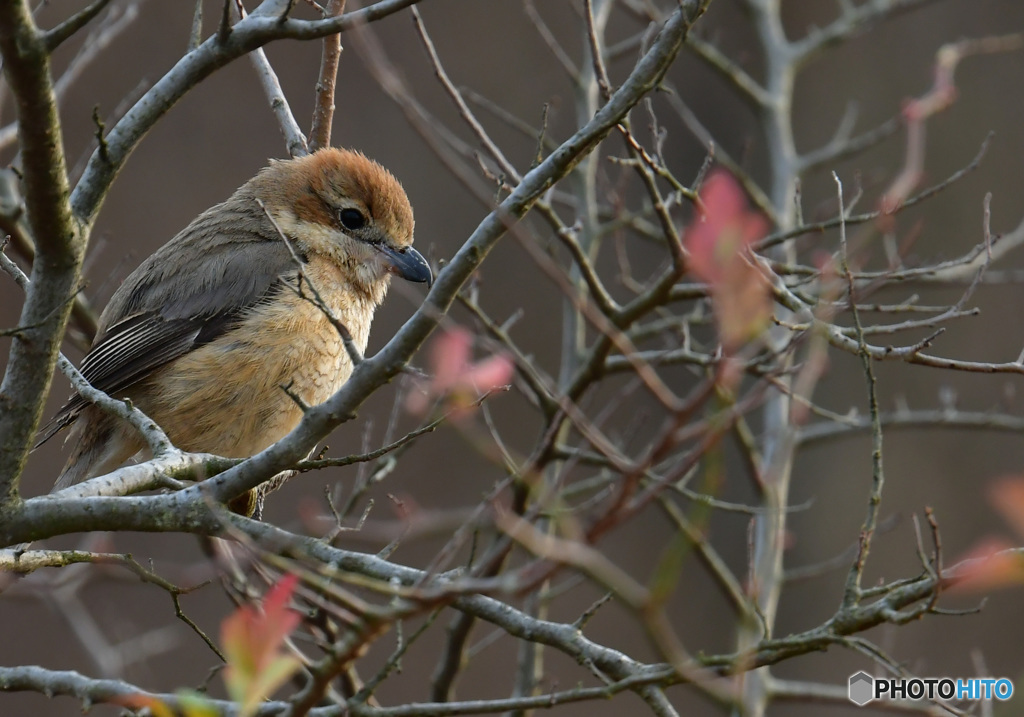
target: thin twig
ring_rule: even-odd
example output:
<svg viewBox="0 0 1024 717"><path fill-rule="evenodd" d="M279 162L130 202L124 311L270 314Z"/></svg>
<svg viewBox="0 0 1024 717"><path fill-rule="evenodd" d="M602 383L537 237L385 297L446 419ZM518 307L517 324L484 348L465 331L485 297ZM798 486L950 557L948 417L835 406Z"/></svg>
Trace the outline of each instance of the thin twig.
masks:
<svg viewBox="0 0 1024 717"><path fill-rule="evenodd" d="M322 148L330 146L333 117L335 109L335 94L338 67L342 48L339 33L324 38L319 75L317 80L312 123L309 136L308 151L314 152ZM344 11L346 0L328 0L324 10L324 18L339 17Z"/></svg>
<svg viewBox="0 0 1024 717"><path fill-rule="evenodd" d="M289 156L294 157L304 156L309 153L306 137L302 132L288 103L276 73L270 63L264 51L260 46L248 54L284 138ZM235 0L234 10L243 21L248 16L240 0Z"/></svg>
<svg viewBox="0 0 1024 717"><path fill-rule="evenodd" d="M832 175L837 187L840 224L840 267L846 279L859 353L867 385L872 437L872 486L869 496L867 515L860 533L858 552L847 577L843 600L843 607L854 606L861 598L861 585L866 562L878 521L884 482L883 459L883 434L877 395L877 388L873 365L856 305L855 286L848 259L844 204L842 182L834 171Z"/></svg>

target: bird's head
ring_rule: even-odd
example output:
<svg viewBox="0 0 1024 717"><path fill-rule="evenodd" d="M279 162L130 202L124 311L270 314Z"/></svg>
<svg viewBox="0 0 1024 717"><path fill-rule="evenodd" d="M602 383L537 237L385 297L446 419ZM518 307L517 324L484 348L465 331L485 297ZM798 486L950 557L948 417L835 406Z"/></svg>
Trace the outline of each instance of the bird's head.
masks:
<svg viewBox="0 0 1024 717"><path fill-rule="evenodd" d="M318 253L329 257L344 270L349 280L381 298L392 273L413 282L432 282L432 274L424 257L412 247L414 222L412 209L404 189L391 173L359 152L326 147L306 157L273 162L255 179L253 188L281 229L302 253Z"/></svg>

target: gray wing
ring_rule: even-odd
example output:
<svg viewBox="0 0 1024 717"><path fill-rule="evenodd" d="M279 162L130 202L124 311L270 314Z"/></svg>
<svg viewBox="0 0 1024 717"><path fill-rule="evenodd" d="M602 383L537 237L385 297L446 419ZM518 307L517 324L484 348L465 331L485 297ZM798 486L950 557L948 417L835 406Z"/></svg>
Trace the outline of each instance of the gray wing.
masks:
<svg viewBox="0 0 1024 717"><path fill-rule="evenodd" d="M155 369L217 338L236 325L247 309L269 298L282 288L284 281L297 275L298 266L283 240L268 241L277 231L267 222L254 224L251 214L232 211L233 199L203 214L175 238L146 260L116 291L100 319L98 335L79 369L91 385L113 397L152 374ZM41 431L37 447L74 421L88 402L76 394Z"/></svg>

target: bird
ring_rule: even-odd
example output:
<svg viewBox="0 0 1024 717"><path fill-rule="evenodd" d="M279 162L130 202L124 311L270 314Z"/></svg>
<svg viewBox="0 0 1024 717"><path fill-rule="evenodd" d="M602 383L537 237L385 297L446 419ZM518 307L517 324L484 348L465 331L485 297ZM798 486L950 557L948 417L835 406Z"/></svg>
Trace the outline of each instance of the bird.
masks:
<svg viewBox="0 0 1024 717"><path fill-rule="evenodd" d="M360 355L365 352L374 311L383 302L392 276L430 285L433 276L427 260L413 247L414 213L404 188L390 172L358 151L329 147L298 158L272 161L226 200L205 211L134 270L115 291L99 319L97 334L79 369L92 386L116 398L127 398L160 426L178 449L236 458L250 457L276 442L299 424L305 407L323 403L347 381L354 367L342 337L346 330ZM136 429L74 394L43 431L37 446L73 423L67 442L74 446L53 490L58 490L117 469L146 447ZM259 517L263 494L257 489L229 504L233 511Z"/></svg>

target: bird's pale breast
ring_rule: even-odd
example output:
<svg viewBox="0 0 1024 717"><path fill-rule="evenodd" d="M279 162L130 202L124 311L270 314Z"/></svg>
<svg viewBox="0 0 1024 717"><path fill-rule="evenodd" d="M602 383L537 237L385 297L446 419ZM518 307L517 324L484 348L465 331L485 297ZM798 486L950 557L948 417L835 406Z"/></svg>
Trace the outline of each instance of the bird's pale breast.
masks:
<svg viewBox="0 0 1024 717"><path fill-rule="evenodd" d="M268 447L292 430L303 417L299 402L310 407L324 402L339 389L351 374L352 365L337 329L317 304L306 282L286 287L276 300L257 305L235 329L159 370L147 381L148 387L160 386L159 401L140 401L179 448L245 458ZM336 266L313 257L303 270L330 311L349 331L361 353L365 350L374 306L371 301L350 290Z"/></svg>

